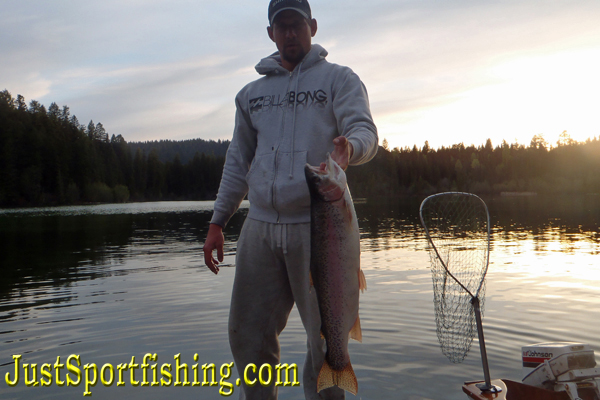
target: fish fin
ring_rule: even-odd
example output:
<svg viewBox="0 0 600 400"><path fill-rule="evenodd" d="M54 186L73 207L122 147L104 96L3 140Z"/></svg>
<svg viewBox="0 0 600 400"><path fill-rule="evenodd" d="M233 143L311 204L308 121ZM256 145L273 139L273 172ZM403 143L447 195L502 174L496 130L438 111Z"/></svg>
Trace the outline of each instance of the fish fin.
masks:
<svg viewBox="0 0 600 400"><path fill-rule="evenodd" d="M325 337L322 331L320 331L320 338L324 340L325 340Z"/></svg>
<svg viewBox="0 0 600 400"><path fill-rule="evenodd" d="M362 333L359 316L358 315L354 324L349 333L350 338L351 338L358 341L362 343Z"/></svg>
<svg viewBox="0 0 600 400"><path fill-rule="evenodd" d="M365 276L362 270L360 268L358 272L359 289L362 293L363 292L367 289L367 285Z"/></svg>
<svg viewBox="0 0 600 400"><path fill-rule="evenodd" d="M358 382L350 362L347 365L342 371L334 371L325 360L317 379L317 392L330 387L337 386L355 395L357 394L358 388Z"/></svg>

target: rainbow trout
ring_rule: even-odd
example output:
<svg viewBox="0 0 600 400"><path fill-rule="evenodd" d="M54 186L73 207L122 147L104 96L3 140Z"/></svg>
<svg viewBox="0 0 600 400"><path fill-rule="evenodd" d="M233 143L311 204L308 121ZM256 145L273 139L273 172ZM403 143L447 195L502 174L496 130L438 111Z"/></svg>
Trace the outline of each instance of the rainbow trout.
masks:
<svg viewBox="0 0 600 400"><path fill-rule="evenodd" d="M349 336L361 342L362 337L358 313L359 303L359 290L366 290L366 282L363 273L360 269L360 241L358 224L351 196L347 184L345 173L328 154L325 169L306 165L305 173L311 197L311 261L310 266L311 282L315 289L318 300L321 319L321 332L326 341L327 347L326 357L318 377L317 392L335 385L356 395L358 388L358 383L351 364L348 349Z"/></svg>

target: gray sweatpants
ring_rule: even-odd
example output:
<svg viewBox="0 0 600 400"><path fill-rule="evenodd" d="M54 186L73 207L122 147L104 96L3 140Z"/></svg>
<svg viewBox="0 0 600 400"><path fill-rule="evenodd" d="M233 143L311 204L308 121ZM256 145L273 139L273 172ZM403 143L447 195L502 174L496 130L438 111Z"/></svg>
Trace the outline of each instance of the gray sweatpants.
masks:
<svg viewBox="0 0 600 400"><path fill-rule="evenodd" d="M236 270L232 296L229 323L229 335L231 350L241 378L245 368L250 363L256 364L257 368L266 363L270 363L275 376L275 365L280 362L280 347L278 337L284 328L291 310L295 302L306 331L308 351L306 357L302 377L303 386L306 399L345 399L344 391L335 386L317 393L316 386L317 378L325 356L325 343L320 334L321 323L315 290L310 289L309 273L310 259L310 224L271 224L247 218L242 229L238 242L236 258ZM277 399L277 388L272 381L271 385L265 387L258 383L252 387L243 384L239 399L258 400Z"/></svg>

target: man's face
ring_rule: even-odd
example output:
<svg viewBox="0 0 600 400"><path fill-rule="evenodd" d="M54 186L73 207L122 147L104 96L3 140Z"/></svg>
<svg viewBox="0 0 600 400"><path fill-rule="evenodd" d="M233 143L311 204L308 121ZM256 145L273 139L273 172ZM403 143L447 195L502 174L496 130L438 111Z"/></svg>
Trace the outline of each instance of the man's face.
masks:
<svg viewBox="0 0 600 400"><path fill-rule="evenodd" d="M275 19L272 26L268 28L269 36L276 44L283 62L295 67L304 57L310 51L311 45L311 39L316 32L316 20L309 21L296 11L290 10L285 10L278 14Z"/></svg>

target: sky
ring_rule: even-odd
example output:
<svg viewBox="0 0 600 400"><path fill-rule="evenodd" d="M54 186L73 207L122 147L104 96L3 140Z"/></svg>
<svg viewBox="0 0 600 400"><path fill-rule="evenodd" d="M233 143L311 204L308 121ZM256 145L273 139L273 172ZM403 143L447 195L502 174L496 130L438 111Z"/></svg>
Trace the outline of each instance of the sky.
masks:
<svg viewBox="0 0 600 400"><path fill-rule="evenodd" d="M528 145L534 135L542 135L552 145L565 130L577 141L600 135L600 1L538 0L337 0L311 0L312 16L318 20L318 32L312 40L329 50L328 61L351 67L365 83L381 143L385 137L391 147L422 147L426 139L433 148L460 143L482 145L489 137L495 146L504 141ZM35 99L47 107L53 102L67 106L83 125L101 122L109 135L122 135L127 141L203 139L232 139L236 94L245 84L260 77L253 68L259 60L277 50L266 34L268 0L207 1L203 0L0 0L0 90L6 89L14 96L23 95L28 103Z"/></svg>

